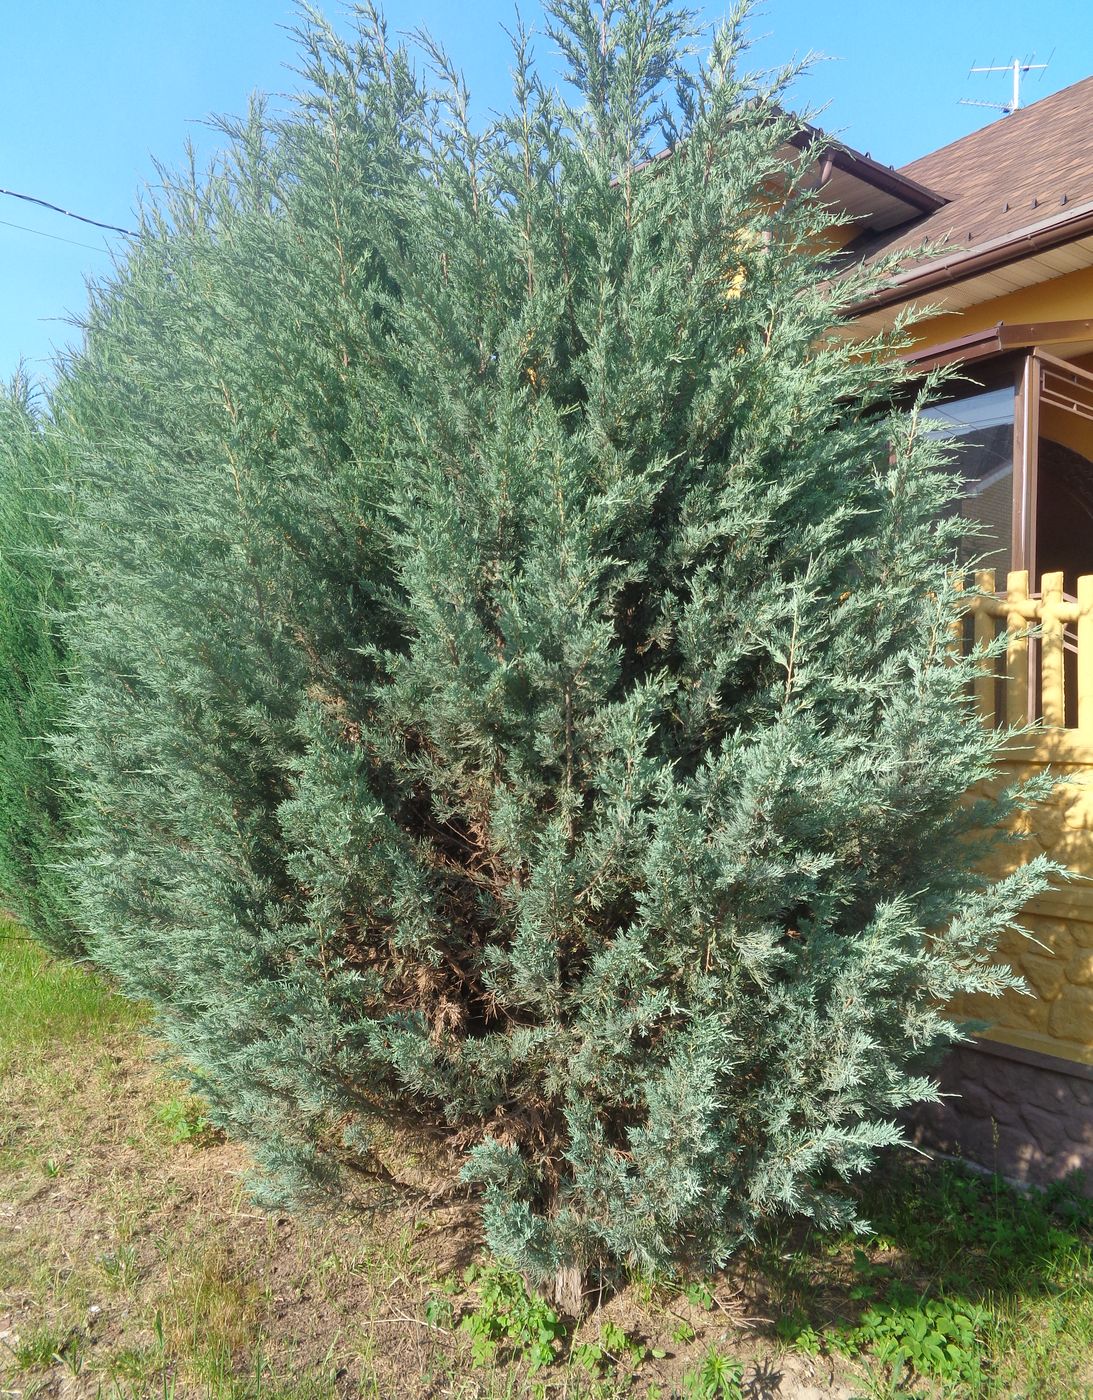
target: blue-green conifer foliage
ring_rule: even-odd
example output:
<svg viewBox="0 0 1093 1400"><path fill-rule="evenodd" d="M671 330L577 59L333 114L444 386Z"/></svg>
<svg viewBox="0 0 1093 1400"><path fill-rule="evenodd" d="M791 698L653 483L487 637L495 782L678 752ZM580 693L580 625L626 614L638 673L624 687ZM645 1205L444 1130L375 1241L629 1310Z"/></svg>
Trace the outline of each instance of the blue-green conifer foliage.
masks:
<svg viewBox="0 0 1093 1400"><path fill-rule="evenodd" d="M951 478L916 427L898 351L907 330L853 348L838 332L841 305L861 297L884 271L833 276L831 222L781 88L745 78L735 23L700 54L691 17L669 0L547 0L545 26L569 73L561 96L537 78L529 35L516 30L512 110L479 128L454 64L424 37L412 55L366 4L343 35L308 13L299 28L302 92L286 116L255 102L244 119L221 121L225 155L209 173L166 174L124 268L94 296L83 353L64 371L52 407L80 484L68 530L78 684L65 749L84 807L69 871L94 958L151 1007L223 1126L252 1145L264 1199L302 1200L354 1168L388 1173L391 1122L455 1154L495 1252L539 1278L573 1276L602 1261L664 1269L722 1261L762 1220L793 1212L836 1223L853 1215L843 1185L900 1136L899 1113L934 1093L925 1057L961 1034L940 1012L955 993L1013 983L991 960L997 938L1044 877L1037 864L991 885L975 837L1008 808L967 796L992 773L997 743L970 713L967 664L950 653Z"/></svg>

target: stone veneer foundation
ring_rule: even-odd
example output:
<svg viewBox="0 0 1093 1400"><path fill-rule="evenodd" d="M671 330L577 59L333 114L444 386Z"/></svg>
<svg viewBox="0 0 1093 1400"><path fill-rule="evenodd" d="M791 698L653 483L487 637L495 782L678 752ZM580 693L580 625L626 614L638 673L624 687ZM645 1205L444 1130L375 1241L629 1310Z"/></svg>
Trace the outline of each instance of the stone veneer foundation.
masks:
<svg viewBox="0 0 1093 1400"><path fill-rule="evenodd" d="M960 1157L1021 1184L1045 1185L1078 1170L1085 1172L1085 1191L1093 1196L1093 1066L988 1040L958 1048L947 1057L939 1076L942 1092L957 1096L937 1105L926 1105L915 1114L914 1141L919 1145Z"/></svg>

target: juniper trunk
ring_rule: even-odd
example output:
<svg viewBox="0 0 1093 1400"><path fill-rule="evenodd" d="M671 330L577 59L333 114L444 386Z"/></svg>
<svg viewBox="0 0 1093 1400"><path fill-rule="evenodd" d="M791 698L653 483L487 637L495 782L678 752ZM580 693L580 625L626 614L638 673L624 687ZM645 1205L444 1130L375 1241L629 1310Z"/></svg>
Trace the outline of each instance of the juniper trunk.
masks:
<svg viewBox="0 0 1093 1400"><path fill-rule="evenodd" d="M775 88L740 77L738 29L722 30L702 63L690 58L691 20L667 0L551 0L546 19L578 95L570 102L541 85L519 32L513 112L479 133L445 54L428 49L441 91L428 91L367 6L348 40L311 17L300 33L305 92L289 116L225 123L225 160L205 177L170 177L123 272L100 291L53 406L84 482L70 528L78 601L70 632L82 675L69 754L88 813L72 874L95 958L152 1005L219 1122L252 1144L264 1199L296 1199L382 1157L384 1121L412 1127L462 1153L494 1250L576 1301L593 1260L663 1268L720 1261L766 1216L798 1212L832 1223L853 1215L843 1184L900 1136L896 1114L934 1091L922 1057L961 1034L939 1011L955 992L1013 984L990 960L997 936L1044 876L1036 865L995 886L976 875L981 830L1013 804L965 800L992 767L995 742L969 714L966 663L949 655L952 480L902 409L908 386L893 354L906 332L854 348L829 332L875 272L830 284L830 225Z"/></svg>

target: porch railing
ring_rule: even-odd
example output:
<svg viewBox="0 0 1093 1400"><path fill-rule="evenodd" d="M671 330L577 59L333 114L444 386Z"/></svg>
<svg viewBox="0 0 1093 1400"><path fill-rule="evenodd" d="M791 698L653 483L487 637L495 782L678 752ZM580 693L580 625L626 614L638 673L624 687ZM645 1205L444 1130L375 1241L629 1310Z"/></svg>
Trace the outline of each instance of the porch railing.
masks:
<svg viewBox="0 0 1093 1400"><path fill-rule="evenodd" d="M995 571L985 569L975 574L975 592L969 599L970 626L961 618L954 623L954 641L961 645L970 640L982 649L1004 631L1009 635L1004 658L984 658L974 684L978 708L989 723L1019 725L1040 719L1046 728L1069 729L1093 741L1093 575L1078 578L1076 596L1065 593L1063 572L1044 573L1039 593L1030 593L1028 571L1008 572L1005 592L996 591Z"/></svg>

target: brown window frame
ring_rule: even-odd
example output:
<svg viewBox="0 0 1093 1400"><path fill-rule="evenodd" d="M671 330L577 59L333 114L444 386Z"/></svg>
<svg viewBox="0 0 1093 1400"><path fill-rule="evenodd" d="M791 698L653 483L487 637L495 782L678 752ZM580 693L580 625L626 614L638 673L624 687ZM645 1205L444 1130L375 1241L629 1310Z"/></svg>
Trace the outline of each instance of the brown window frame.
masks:
<svg viewBox="0 0 1093 1400"><path fill-rule="evenodd" d="M1014 571L1028 570L1033 589L1036 585L1036 513L1038 482L1038 450L1040 395L1040 375L1035 351L1023 357L1016 374L1014 418L1011 566Z"/></svg>
<svg viewBox="0 0 1093 1400"><path fill-rule="evenodd" d="M1012 539L1011 554L1013 570L1028 570L1032 587L1037 587L1039 562L1037 556L1037 504L1039 465L1040 412L1042 403L1093 421L1093 374L1040 348L1034 347L1017 368L1014 418ZM1089 402L1082 402L1082 395L1088 396Z"/></svg>

